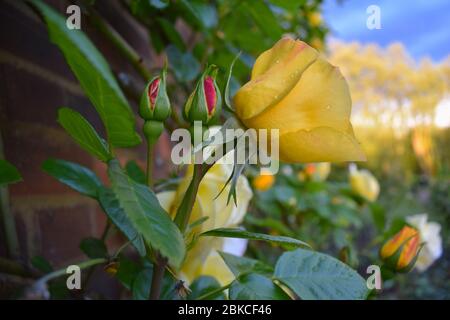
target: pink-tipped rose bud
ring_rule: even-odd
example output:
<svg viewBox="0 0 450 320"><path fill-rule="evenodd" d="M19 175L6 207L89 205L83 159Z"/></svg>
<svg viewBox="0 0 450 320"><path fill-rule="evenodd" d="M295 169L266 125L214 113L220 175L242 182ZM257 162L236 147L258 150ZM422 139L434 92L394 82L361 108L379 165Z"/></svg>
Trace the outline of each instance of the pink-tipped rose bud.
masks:
<svg viewBox="0 0 450 320"><path fill-rule="evenodd" d="M215 80L217 72L217 67L211 64L203 74L198 82L194 91L190 96L185 105L184 110L184 115L187 120L191 122L198 121L202 121L205 126L214 116L218 114L218 110L221 106L221 95Z"/></svg>
<svg viewBox="0 0 450 320"><path fill-rule="evenodd" d="M153 78L147 85L143 94L142 94L139 111L140 114L143 119L148 120L165 121L170 115L171 111L170 102L166 90L166 71L167 70L163 69L160 75Z"/></svg>

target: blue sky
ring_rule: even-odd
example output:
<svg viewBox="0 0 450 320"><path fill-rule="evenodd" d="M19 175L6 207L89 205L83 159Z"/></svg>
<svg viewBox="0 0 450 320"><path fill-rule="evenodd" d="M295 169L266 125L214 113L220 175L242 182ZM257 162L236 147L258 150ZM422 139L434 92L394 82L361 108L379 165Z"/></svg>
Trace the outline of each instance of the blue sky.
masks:
<svg viewBox="0 0 450 320"><path fill-rule="evenodd" d="M440 61L450 54L450 0L346 0L342 1L332 0L325 0L323 6L324 19L331 30L332 37L347 41L358 41L364 43L374 42L384 47L395 41L402 42L411 56L417 59L428 56L435 61ZM366 12L367 7L373 4L379 6L381 11L381 30L369 30L366 26L366 20L368 16Z"/></svg>

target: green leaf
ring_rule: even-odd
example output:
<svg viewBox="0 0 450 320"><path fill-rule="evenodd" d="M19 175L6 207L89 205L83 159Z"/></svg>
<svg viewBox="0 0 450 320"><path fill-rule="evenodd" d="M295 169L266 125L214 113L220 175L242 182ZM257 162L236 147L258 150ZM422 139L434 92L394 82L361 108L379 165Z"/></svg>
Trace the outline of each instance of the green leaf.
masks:
<svg viewBox="0 0 450 320"><path fill-rule="evenodd" d="M183 237L179 229L170 218L169 214L161 207L155 195L147 186L135 183L125 174L117 160L110 160L108 170L109 176L112 183L112 188L121 206L138 232L142 235L145 241L156 250L159 250L163 256L168 258L170 264L178 268L181 264L184 258L185 252L185 246Z"/></svg>
<svg viewBox="0 0 450 320"><path fill-rule="evenodd" d="M256 25L247 5L239 5L232 9L232 14L228 15L228 17L221 22L222 29L225 35L225 39L241 50L248 53L255 55L259 54L273 45L274 40L266 36L260 27ZM244 57L242 56L240 60L246 64Z"/></svg>
<svg viewBox="0 0 450 320"><path fill-rule="evenodd" d="M32 266L41 272L45 274L49 273L53 271L53 267L52 266L48 260L41 256L34 256L31 260L31 262Z"/></svg>
<svg viewBox="0 0 450 320"><path fill-rule="evenodd" d="M154 7L158 9L162 9L166 8L169 4L169 2L168 1L156 0L149 0L149 4Z"/></svg>
<svg viewBox="0 0 450 320"><path fill-rule="evenodd" d="M289 300L289 297L282 289L272 282L272 280L264 276L257 274L247 274L240 277L233 282L229 290L229 296L231 300Z"/></svg>
<svg viewBox="0 0 450 320"><path fill-rule="evenodd" d="M164 18L156 18L157 23L158 22L162 29L169 42L174 44L178 49L182 51L186 50L186 47L183 40L181 36L175 28L173 23L168 20Z"/></svg>
<svg viewBox="0 0 450 320"><path fill-rule="evenodd" d="M7 161L3 159L0 159L0 186L18 182L22 180L22 178L16 167Z"/></svg>
<svg viewBox="0 0 450 320"><path fill-rule="evenodd" d="M224 300L225 296L223 291L218 292L210 296L207 294L212 292L221 288L220 284L214 277L208 276L199 276L189 287L191 292L188 296L188 300L194 300L202 296L208 295L208 300Z"/></svg>
<svg viewBox="0 0 450 320"><path fill-rule="evenodd" d="M216 228L218 229L209 230L199 235L202 236L213 236L218 237L237 238L241 238L253 240L259 240L271 242L273 243L286 245L294 247L310 247L307 243L293 238L282 236L274 236L258 233L251 232L244 230L236 228Z"/></svg>
<svg viewBox="0 0 450 320"><path fill-rule="evenodd" d="M97 198L99 190L102 186L101 182L94 172L85 167L75 163L57 159L47 159L42 165L42 169L47 173L62 183L67 185L82 194L95 198Z"/></svg>
<svg viewBox="0 0 450 320"><path fill-rule="evenodd" d="M380 205L376 203L370 203L369 206L372 216L374 223L377 228L381 233L384 229L386 224L386 216L384 208Z"/></svg>
<svg viewBox="0 0 450 320"><path fill-rule="evenodd" d="M166 49L167 56L170 62L169 66L174 73L176 78L181 82L185 82L190 81L196 78L200 71L200 64L191 53L182 53L177 47L173 45L169 45Z"/></svg>
<svg viewBox="0 0 450 320"><path fill-rule="evenodd" d="M148 300L149 296L152 278L153 269L151 265L149 265L142 269L136 275L132 283L131 289L132 293L133 299L138 300ZM180 297L177 294L176 288L176 283L171 275L167 271L162 281L162 285L160 299L163 300L174 300Z"/></svg>
<svg viewBox="0 0 450 320"><path fill-rule="evenodd" d="M306 0L269 0L271 3L281 8L283 8L289 11L294 11L298 9L300 5L302 5L306 3Z"/></svg>
<svg viewBox="0 0 450 320"><path fill-rule="evenodd" d="M71 30L66 27L66 18L41 1L35 0L31 0L30 3L39 10L45 20L48 28L51 41L58 46L63 53L67 62L79 81L84 91L98 112L106 128L109 143L118 147L129 147L139 144L141 140L139 136L135 131L135 121L134 116L106 60L89 39L81 30Z"/></svg>
<svg viewBox="0 0 450 320"><path fill-rule="evenodd" d="M214 5L209 4L202 1L193 1L191 0L191 4L193 9L204 28L212 28L216 26L218 21L217 13L216 8Z"/></svg>
<svg viewBox="0 0 450 320"><path fill-rule="evenodd" d="M109 151L106 143L97 133L88 121L79 113L69 108L64 107L58 110L58 121L60 124L67 132L80 146L82 148L100 160L106 162L113 157L112 156Z"/></svg>
<svg viewBox="0 0 450 320"><path fill-rule="evenodd" d="M158 54L163 50L165 46L163 38L161 32L155 28L150 28L149 31L150 37L152 42L152 46Z"/></svg>
<svg viewBox="0 0 450 320"><path fill-rule="evenodd" d="M115 195L113 191L107 188L101 188L99 191L99 201L102 208L110 219L127 238L131 242L138 252L140 256L145 256L146 250L142 237L132 223L130 219L122 208L120 207L119 202Z"/></svg>
<svg viewBox="0 0 450 320"><path fill-rule="evenodd" d="M202 29L205 27L201 18L194 7L192 5L192 0L180 0L175 2L174 3L180 12L180 15L182 15L185 21L195 28Z"/></svg>
<svg viewBox="0 0 450 320"><path fill-rule="evenodd" d="M320 300L330 300L328 299L344 300L365 299L368 293L366 282L358 273L340 261L328 255L312 251L302 249L298 249L294 251L284 253L279 259L276 265L275 270L274 277L292 290L301 298L307 300L317 299Z"/></svg>
<svg viewBox="0 0 450 320"><path fill-rule="evenodd" d="M91 238L86 238L82 240L80 244L80 248L86 255L87 256L92 259L99 258L104 258L108 257L108 254L107 249L105 244L102 240L95 238L89 237Z"/></svg>
<svg viewBox="0 0 450 320"><path fill-rule="evenodd" d="M238 277L244 274L253 273L263 274L264 275L271 276L273 272L273 268L271 266L267 265L260 261L244 257L236 256L228 253L222 252L218 252L226 264L235 276Z"/></svg>
<svg viewBox="0 0 450 320"><path fill-rule="evenodd" d="M145 173L134 160L129 160L131 161L128 161L125 167L127 173L134 181L138 183L145 184L146 182L146 177Z"/></svg>
<svg viewBox="0 0 450 320"><path fill-rule="evenodd" d="M188 229L189 230L191 230L199 226L208 220L209 218L208 216L204 216L200 218L189 224Z"/></svg>
<svg viewBox="0 0 450 320"><path fill-rule="evenodd" d="M66 281L67 280L62 277L61 278L52 280L48 284L48 290L52 299L61 300L67 300L71 298L73 299L73 295L72 297L70 291L67 287Z"/></svg>
<svg viewBox="0 0 450 320"><path fill-rule="evenodd" d="M132 290L131 288L133 299L136 300L148 300L149 298L150 289L152 278L152 268L146 268L142 270L136 275L136 276L132 284Z"/></svg>
<svg viewBox="0 0 450 320"><path fill-rule="evenodd" d="M277 19L271 10L264 1L247 1L243 3L244 8L250 13L253 19L260 29L268 36L273 40L277 40L282 37L283 31L279 24Z"/></svg>
<svg viewBox="0 0 450 320"><path fill-rule="evenodd" d="M254 217L250 215L246 215L245 220L245 222L259 227L268 228L272 230L270 231L275 231L282 235L286 235L287 236L292 237L296 234L280 220L269 217L266 218Z"/></svg>
<svg viewBox="0 0 450 320"><path fill-rule="evenodd" d="M129 290L131 290L132 286L132 284L140 270L140 267L133 261L129 259L122 256L121 256L118 261L118 269L116 275L115 275L118 280Z"/></svg>

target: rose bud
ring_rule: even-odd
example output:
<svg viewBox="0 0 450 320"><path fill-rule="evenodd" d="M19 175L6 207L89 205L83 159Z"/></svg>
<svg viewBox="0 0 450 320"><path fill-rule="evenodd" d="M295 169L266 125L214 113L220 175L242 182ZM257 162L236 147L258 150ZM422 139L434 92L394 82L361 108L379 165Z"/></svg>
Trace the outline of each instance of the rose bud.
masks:
<svg viewBox="0 0 450 320"><path fill-rule="evenodd" d="M262 53L256 60L252 70L250 81L241 87L233 98L236 114L246 127L257 129L279 129L279 159L288 163L365 161L365 156L354 135L350 119L352 105L349 89L345 79L337 67L333 66L316 50L304 42L287 38L283 38L270 49Z"/></svg>
<svg viewBox="0 0 450 320"><path fill-rule="evenodd" d="M365 169L359 170L355 164L351 164L349 168L349 181L352 189L355 193L369 201L373 202L377 199L380 191L380 187L378 182L371 172Z"/></svg>
<svg viewBox="0 0 450 320"><path fill-rule="evenodd" d="M257 190L262 192L268 190L272 187L275 182L275 176L269 173L262 173L260 174L254 178L253 183L253 187Z"/></svg>
<svg viewBox="0 0 450 320"><path fill-rule="evenodd" d="M407 272L412 269L417 259L417 257L421 248L419 231L409 226L404 226L401 230L384 244L380 252L380 256L389 268L399 272Z"/></svg>
<svg viewBox="0 0 450 320"><path fill-rule="evenodd" d="M214 117L219 115L221 106L221 94L216 82L217 67L211 64L203 74L197 83L195 89L191 94L184 107L184 116L189 122L200 121L205 125Z"/></svg>
<svg viewBox="0 0 450 320"><path fill-rule="evenodd" d="M139 111L140 115L143 119L148 120L164 121L171 115L171 110L170 101L166 91L166 68L164 68L159 76L154 77L146 86L141 98Z"/></svg>

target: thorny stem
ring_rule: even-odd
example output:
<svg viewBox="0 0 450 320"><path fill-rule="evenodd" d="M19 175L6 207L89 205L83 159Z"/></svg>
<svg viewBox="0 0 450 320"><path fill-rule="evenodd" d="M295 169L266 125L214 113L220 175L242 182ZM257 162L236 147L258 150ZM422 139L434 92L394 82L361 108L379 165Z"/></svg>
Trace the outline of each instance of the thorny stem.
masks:
<svg viewBox="0 0 450 320"><path fill-rule="evenodd" d="M105 35L105 36L134 67L139 74L146 80L150 79L151 75L149 71L143 63L143 59L113 27L102 17L90 6L86 6L87 11L88 9L89 18L96 28Z"/></svg>
<svg viewBox="0 0 450 320"><path fill-rule="evenodd" d="M179 228L182 233L185 231L188 224L192 209L194 205L199 185L204 174L203 171L203 164L194 164L193 176L191 181L179 207L176 215L174 221Z"/></svg>
<svg viewBox="0 0 450 320"><path fill-rule="evenodd" d="M146 179L147 177L147 184L151 189L153 185L153 170L154 156L153 152L154 146L154 144L148 140L147 141L147 171L146 169L147 174Z"/></svg>
<svg viewBox="0 0 450 320"><path fill-rule="evenodd" d="M159 252L155 250L155 258L153 271L152 276L152 281L150 291L149 300L155 300L159 299L166 266L167 264L167 259L161 256ZM153 166L154 156L153 152L154 146L154 142L150 141L150 139L147 139L147 185L151 188L153 184Z"/></svg>
<svg viewBox="0 0 450 320"><path fill-rule="evenodd" d="M159 299L161 292L162 285L162 281L164 277L165 270L167 263L167 259L163 257L158 253L160 252L156 252L155 255L156 257L153 270L152 276L152 280L149 299L151 300L155 300Z"/></svg>

